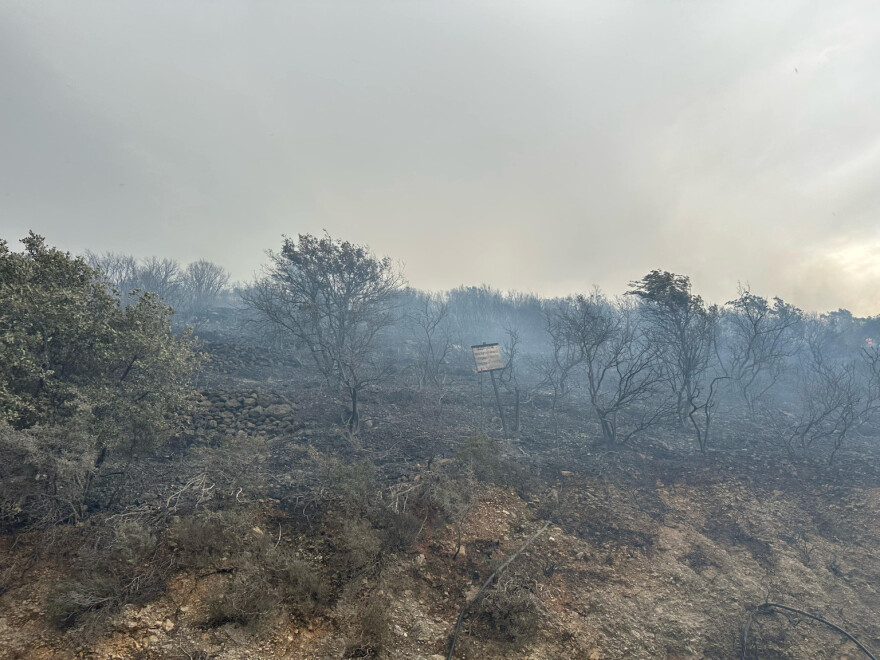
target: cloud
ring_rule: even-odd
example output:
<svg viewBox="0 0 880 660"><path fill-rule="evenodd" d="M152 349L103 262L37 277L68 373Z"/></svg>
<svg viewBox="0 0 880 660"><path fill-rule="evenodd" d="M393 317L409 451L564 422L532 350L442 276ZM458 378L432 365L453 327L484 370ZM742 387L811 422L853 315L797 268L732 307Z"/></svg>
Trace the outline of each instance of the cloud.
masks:
<svg viewBox="0 0 880 660"><path fill-rule="evenodd" d="M412 284L438 289L482 282L554 295L598 285L612 294L657 266L692 275L697 290L710 300L727 301L741 279L766 295L778 294L803 306L875 313L870 256L880 192L873 181L880 157L875 108L880 107L880 9L855 2L703 3L544 2L540 3L345 3L273 4L226 2L7 3L0 12L0 77L17 93L0 108L0 210L5 238L14 238L32 227L67 249L115 250L219 261L241 278L249 277L285 233L329 231L405 261Z"/></svg>

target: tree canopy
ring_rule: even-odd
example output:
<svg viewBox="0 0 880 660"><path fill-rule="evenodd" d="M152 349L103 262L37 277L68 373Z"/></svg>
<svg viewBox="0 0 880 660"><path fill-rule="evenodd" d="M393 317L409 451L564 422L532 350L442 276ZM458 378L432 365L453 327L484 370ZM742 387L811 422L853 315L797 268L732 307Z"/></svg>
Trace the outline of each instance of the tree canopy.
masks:
<svg viewBox="0 0 880 660"><path fill-rule="evenodd" d="M327 383L340 385L348 391L351 399L350 427L354 432L358 425L357 395L364 387L382 377L386 371L376 359L377 339L380 332L396 321L395 307L397 295L403 283L403 278L391 260L374 256L368 247L332 238L300 234L296 240L286 237L280 254L269 253L271 261L264 275L243 296L245 301L257 314L258 319L269 327L293 337L310 354Z"/></svg>
<svg viewBox="0 0 880 660"><path fill-rule="evenodd" d="M20 429L36 426L81 422L102 449L126 443L131 447L160 443L174 428L175 413L182 408L191 389L193 373L197 365L193 338L188 334L174 335L170 323L172 310L150 294L141 295L135 303L123 308L115 294L82 259L47 246L42 237L32 233L22 241L25 249L20 253L11 250L5 241L0 240L0 366L0 415L5 422Z"/></svg>

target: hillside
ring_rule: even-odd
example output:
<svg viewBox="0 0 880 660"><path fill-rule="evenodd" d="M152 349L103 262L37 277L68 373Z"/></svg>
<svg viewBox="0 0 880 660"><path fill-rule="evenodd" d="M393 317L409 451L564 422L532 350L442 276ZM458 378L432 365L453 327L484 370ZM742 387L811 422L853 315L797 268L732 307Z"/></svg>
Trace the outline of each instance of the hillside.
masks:
<svg viewBox="0 0 880 660"><path fill-rule="evenodd" d="M352 437L342 424L345 407L302 366L262 349L219 341L202 343L209 356L183 434L122 481L109 475L100 488L126 505L116 510L96 511L79 523L0 537L0 647L8 658L329 658L334 657L445 658L458 612L498 566L548 520L549 528L505 570L464 619L455 658L859 658L863 652L832 629L789 613L754 611L768 600L803 610L843 627L870 649L880 649L880 482L876 449L859 438L830 466L757 451L732 422L713 452L696 454L686 433L667 428L651 431L634 446L604 449L591 442L599 430L584 422L577 398L568 401L559 414L561 434L553 436L549 397L538 394L522 407L520 431L503 440L486 396L482 413L476 376L458 373L439 403L436 391L384 386L364 395L361 431ZM743 628L752 612L747 648L742 648Z"/></svg>

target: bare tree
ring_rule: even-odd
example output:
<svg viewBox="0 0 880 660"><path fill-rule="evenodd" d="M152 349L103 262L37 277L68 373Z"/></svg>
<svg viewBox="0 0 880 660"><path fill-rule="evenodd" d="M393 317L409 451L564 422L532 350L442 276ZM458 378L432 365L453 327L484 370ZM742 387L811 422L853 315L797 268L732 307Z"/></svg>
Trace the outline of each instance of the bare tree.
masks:
<svg viewBox="0 0 880 660"><path fill-rule="evenodd" d="M417 375L419 390L429 386L440 388L445 382L444 367L453 344L449 324L449 313L448 304L440 294L422 294L417 298L415 306L407 315L408 325L415 336L418 355L415 367Z"/></svg>
<svg viewBox="0 0 880 660"><path fill-rule="evenodd" d="M173 305L178 302L177 294L179 293L181 285L181 272L179 263L175 260L166 258L160 259L154 256L143 260L139 265L136 272L135 288L139 289L144 292L155 293L162 302Z"/></svg>
<svg viewBox="0 0 880 660"><path fill-rule="evenodd" d="M864 347L860 350L857 370L863 398L860 413L862 423L871 421L880 410L880 346L873 344Z"/></svg>
<svg viewBox="0 0 880 660"><path fill-rule="evenodd" d="M656 398L664 376L656 349L652 346L638 324L635 306L623 300L609 301L597 291L588 296L579 295L561 308L567 340L577 348L585 371L587 393L594 412L601 426L603 441L606 445L623 444L659 420L662 410L660 406L645 406L640 417L632 414L626 433L620 431L621 414L648 403L651 398Z"/></svg>
<svg viewBox="0 0 880 660"><path fill-rule="evenodd" d="M793 410L769 415L771 429L781 440L789 454L806 456L824 449L831 464L849 435L862 420L864 394L859 385L856 360L829 358L834 340L834 330L825 325L821 319L814 318L807 321L805 336L805 357L797 367L797 387Z"/></svg>
<svg viewBox="0 0 880 660"><path fill-rule="evenodd" d="M136 302L137 296L132 297L131 292L154 293L164 303L174 305L179 302L178 295L181 285L181 271L179 263L172 259L152 257L139 261L133 256L119 253L107 252L100 254L86 251L83 256L87 264L99 272L104 280L115 288L124 306Z"/></svg>
<svg viewBox="0 0 880 660"><path fill-rule="evenodd" d="M558 446L559 435L558 412L559 403L570 393L570 380L576 369L584 359L578 345L568 340L566 319L570 316L565 308L573 303L569 299L556 301L545 307L546 328L551 342L551 352L544 360L540 368L543 375L541 386L549 386L551 390L551 411L554 427L554 438Z"/></svg>
<svg viewBox="0 0 880 660"><path fill-rule="evenodd" d="M229 273L221 266L205 260L200 260L188 264L181 277L181 293L180 297L184 308L189 316L194 319L202 318L211 307L215 305L222 292L226 289L230 279Z"/></svg>
<svg viewBox="0 0 880 660"><path fill-rule="evenodd" d="M511 431L518 432L520 428L521 390L517 370L519 360L521 339L519 329L508 323L504 328L506 338L501 348L505 368L499 372L499 383L508 391L514 393L514 418Z"/></svg>
<svg viewBox="0 0 880 660"><path fill-rule="evenodd" d="M756 405L779 380L789 359L798 351L797 332L804 320L801 310L777 297L772 304L765 298L752 294L749 289L740 287L737 299L727 302L728 308L722 316L724 346L718 353L719 362L724 372L736 386L750 413L754 413Z"/></svg>
<svg viewBox="0 0 880 660"><path fill-rule="evenodd" d="M133 256L113 252L95 253L87 250L83 255L84 259L89 266L100 273L101 279L111 285L118 293L123 305L127 304L129 292L136 288L138 269L138 262Z"/></svg>
<svg viewBox="0 0 880 660"><path fill-rule="evenodd" d="M707 375L714 337L714 328L717 316L715 308L706 308L701 297L692 293L689 277L655 269L638 281L629 283L634 287L628 294L637 296L644 302L639 311L646 322L647 340L657 349L664 366L666 377L676 401L676 414L679 424L684 428L694 408L701 407L699 401L703 380Z"/></svg>
<svg viewBox="0 0 880 660"><path fill-rule="evenodd" d="M377 340L380 333L396 321L396 296L403 283L402 275L389 258L376 258L367 247L335 239L326 234L321 238L301 233L296 241L285 236L281 252L277 254L269 252L270 262L262 278L242 293L244 302L254 310L261 322L289 334L309 353L328 384L345 388L350 398L349 430L355 434L359 427L358 396L364 388L387 375L389 369L377 359Z"/></svg>

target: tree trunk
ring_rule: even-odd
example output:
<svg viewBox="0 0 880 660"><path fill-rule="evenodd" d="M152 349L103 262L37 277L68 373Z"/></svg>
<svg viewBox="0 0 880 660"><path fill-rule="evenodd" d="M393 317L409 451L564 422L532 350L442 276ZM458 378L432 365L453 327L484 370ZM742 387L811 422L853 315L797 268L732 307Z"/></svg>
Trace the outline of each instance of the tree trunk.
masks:
<svg viewBox="0 0 880 660"><path fill-rule="evenodd" d="M349 431L353 434L357 433L359 429L358 395L358 389L354 387L349 388L351 400L351 412L348 424Z"/></svg>
<svg viewBox="0 0 880 660"><path fill-rule="evenodd" d="M515 390L515 414L513 426L513 432L515 433L519 432L520 428L520 391L517 387Z"/></svg>
<svg viewBox="0 0 880 660"><path fill-rule="evenodd" d="M613 420L609 418L607 413L603 411L597 410L597 415L599 419L603 437L603 444L610 447L615 445L616 440L616 428Z"/></svg>

